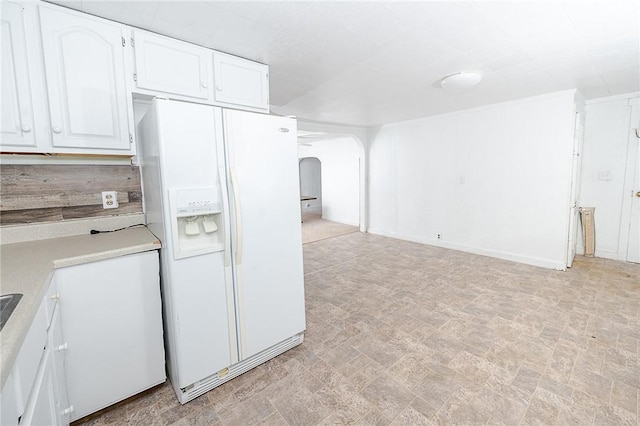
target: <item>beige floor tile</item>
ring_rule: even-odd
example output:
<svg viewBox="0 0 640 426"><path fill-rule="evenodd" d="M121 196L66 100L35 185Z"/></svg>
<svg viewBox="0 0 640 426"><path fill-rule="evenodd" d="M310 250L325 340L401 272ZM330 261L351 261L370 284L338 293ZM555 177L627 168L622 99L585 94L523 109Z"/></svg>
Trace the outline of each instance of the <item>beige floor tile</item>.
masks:
<svg viewBox="0 0 640 426"><path fill-rule="evenodd" d="M390 377L385 375L379 378L363 389L361 395L388 418L393 418L405 409L415 398L415 394L410 391L405 387Z"/></svg>
<svg viewBox="0 0 640 426"><path fill-rule="evenodd" d="M395 424L483 424L494 425L539 424L543 425L638 424L640 375L638 341L640 337L640 267L603 259L577 257L571 270L561 272L357 232L304 243L307 332L303 344L182 406L167 383L77 422L84 425L125 424L297 425L340 424L382 425Z"/></svg>
<svg viewBox="0 0 640 426"><path fill-rule="evenodd" d="M529 394L532 394L538 385L541 378L541 374L525 366L522 366L513 380L511 384L521 389Z"/></svg>

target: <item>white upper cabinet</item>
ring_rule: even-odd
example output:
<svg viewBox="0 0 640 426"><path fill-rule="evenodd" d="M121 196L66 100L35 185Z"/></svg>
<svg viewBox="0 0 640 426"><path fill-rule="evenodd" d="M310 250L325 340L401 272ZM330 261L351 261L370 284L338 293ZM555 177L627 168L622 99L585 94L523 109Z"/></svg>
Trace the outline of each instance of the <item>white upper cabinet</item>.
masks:
<svg viewBox="0 0 640 426"><path fill-rule="evenodd" d="M215 103L226 104L265 111L269 111L269 91L268 66L241 58L218 52L214 52L213 56L214 66L214 97Z"/></svg>
<svg viewBox="0 0 640 426"><path fill-rule="evenodd" d="M44 62L51 124L53 151L58 152L57 148L78 148L87 153L128 153L133 149L130 143L129 118L130 96L125 89L124 27L119 24L76 13L69 12L43 5L39 7Z"/></svg>
<svg viewBox="0 0 640 426"><path fill-rule="evenodd" d="M34 116L25 36L23 18L23 8L19 4L3 1L1 5L0 24L1 59L0 63L2 76L0 85L1 106L0 110L1 122L1 138L2 150L19 150L24 147L36 147Z"/></svg>
<svg viewBox="0 0 640 426"><path fill-rule="evenodd" d="M199 46L140 30L133 30L136 77L135 85L137 88L206 100L211 100L212 76L212 64L211 51Z"/></svg>

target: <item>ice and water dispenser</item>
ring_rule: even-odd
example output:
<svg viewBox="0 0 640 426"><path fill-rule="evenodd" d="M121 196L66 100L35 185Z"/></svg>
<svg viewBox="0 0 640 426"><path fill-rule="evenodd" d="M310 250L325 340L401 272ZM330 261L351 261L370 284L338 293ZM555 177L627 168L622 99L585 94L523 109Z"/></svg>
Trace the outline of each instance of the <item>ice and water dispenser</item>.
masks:
<svg viewBox="0 0 640 426"><path fill-rule="evenodd" d="M174 258L178 259L206 253L224 250L224 222L220 187L209 187L207 188L192 188L174 189L169 191L170 204L172 219L173 233Z"/></svg>

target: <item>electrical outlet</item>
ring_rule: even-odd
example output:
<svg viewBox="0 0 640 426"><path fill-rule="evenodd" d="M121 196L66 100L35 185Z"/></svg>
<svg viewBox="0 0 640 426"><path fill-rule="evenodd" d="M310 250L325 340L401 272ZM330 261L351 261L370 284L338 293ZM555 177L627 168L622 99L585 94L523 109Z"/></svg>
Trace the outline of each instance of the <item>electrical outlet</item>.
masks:
<svg viewBox="0 0 640 426"><path fill-rule="evenodd" d="M119 206L117 198L117 192L115 191L103 191L102 194L102 201L103 209L109 209L118 208Z"/></svg>
<svg viewBox="0 0 640 426"><path fill-rule="evenodd" d="M437 234L437 239L440 240L441 238L441 234Z"/></svg>

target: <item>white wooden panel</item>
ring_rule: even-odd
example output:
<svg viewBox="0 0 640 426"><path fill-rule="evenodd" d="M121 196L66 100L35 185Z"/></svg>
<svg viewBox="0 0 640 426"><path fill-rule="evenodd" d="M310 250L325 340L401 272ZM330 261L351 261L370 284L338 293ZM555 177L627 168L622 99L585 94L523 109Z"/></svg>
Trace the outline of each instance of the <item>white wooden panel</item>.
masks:
<svg viewBox="0 0 640 426"><path fill-rule="evenodd" d="M4 150L17 150L21 147L34 147L36 143L34 133L33 111L31 93L23 19L23 10L21 5L8 2L2 2L0 19L1 67L1 97L0 120L1 143Z"/></svg>
<svg viewBox="0 0 640 426"><path fill-rule="evenodd" d="M75 407L71 417L72 421L140 392L165 380L158 265L158 253L154 251L60 269L56 273L60 294L60 309L62 330L68 346L65 363L69 403Z"/></svg>
<svg viewBox="0 0 640 426"><path fill-rule="evenodd" d="M215 85L214 98L216 102L245 106L261 109L268 111L269 107L269 93L268 66L263 64L232 56L217 52L214 52L213 58L214 62L214 81Z"/></svg>
<svg viewBox="0 0 640 426"><path fill-rule="evenodd" d="M237 226L241 229L235 233L239 240L233 241L234 261L237 267L238 306L241 329L241 356L245 359L305 329L304 296L297 153L296 122L292 119L238 111L226 110L225 115L225 125L234 193L240 197L230 204L240 207L235 213Z"/></svg>
<svg viewBox="0 0 640 426"><path fill-rule="evenodd" d="M55 395L54 387L55 387L54 377L52 373L53 361L50 350L46 350L42 359L37 377L30 396L29 404L19 425L41 425L54 426L58 425L58 417L56 412Z"/></svg>
<svg viewBox="0 0 640 426"><path fill-rule="evenodd" d="M16 359L14 370L14 374L19 414L23 414L36 378L39 364L43 354L43 350L46 345L47 338L46 325L46 310L43 303L39 309L31 325Z"/></svg>
<svg viewBox="0 0 640 426"><path fill-rule="evenodd" d="M67 147L109 149L126 151L130 149L123 50L122 42L123 34L122 27L117 24L64 12L41 6L40 11L43 49L54 147Z"/></svg>
<svg viewBox="0 0 640 426"><path fill-rule="evenodd" d="M16 390L12 373L7 378L0 394L0 423L4 426L17 426L19 417L18 410L18 405L16 397Z"/></svg>
<svg viewBox="0 0 640 426"><path fill-rule="evenodd" d="M57 417L60 424L69 424L69 413L62 414L69 406L68 397L66 386L65 369L64 365L66 350L65 342L63 337L62 328L60 321L59 309L55 309L52 319L48 335L49 339L49 347L51 351L52 363L52 374L54 386L54 395Z"/></svg>
<svg viewBox="0 0 640 426"><path fill-rule="evenodd" d="M180 41L138 30L134 30L136 72L137 76L136 87L172 94L188 96L200 99L210 99L212 77L211 72L211 50Z"/></svg>

